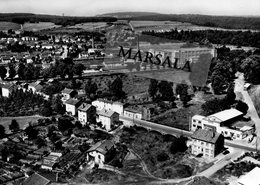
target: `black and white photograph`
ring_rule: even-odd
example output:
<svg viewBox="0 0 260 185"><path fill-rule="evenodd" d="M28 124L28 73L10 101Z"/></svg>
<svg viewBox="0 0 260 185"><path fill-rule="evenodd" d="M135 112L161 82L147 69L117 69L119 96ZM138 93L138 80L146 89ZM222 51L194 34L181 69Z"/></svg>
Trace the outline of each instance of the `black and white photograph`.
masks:
<svg viewBox="0 0 260 185"><path fill-rule="evenodd" d="M260 31L260 0L66 0L0 0L0 185L236 185L260 185Z"/></svg>

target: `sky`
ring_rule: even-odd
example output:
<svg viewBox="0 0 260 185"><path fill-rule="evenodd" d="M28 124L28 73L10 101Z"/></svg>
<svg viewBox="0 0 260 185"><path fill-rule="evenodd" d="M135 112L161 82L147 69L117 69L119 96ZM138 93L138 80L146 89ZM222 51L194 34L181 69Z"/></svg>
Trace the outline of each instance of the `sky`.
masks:
<svg viewBox="0 0 260 185"><path fill-rule="evenodd" d="M246 16L250 15L256 16L260 16L260 0L0 0L0 13L30 13L45 14L60 15L64 14L70 16L92 16L105 13L117 12L130 11L139 11L176 14L195 14L218 15L233 15L237 16L241 15Z"/></svg>

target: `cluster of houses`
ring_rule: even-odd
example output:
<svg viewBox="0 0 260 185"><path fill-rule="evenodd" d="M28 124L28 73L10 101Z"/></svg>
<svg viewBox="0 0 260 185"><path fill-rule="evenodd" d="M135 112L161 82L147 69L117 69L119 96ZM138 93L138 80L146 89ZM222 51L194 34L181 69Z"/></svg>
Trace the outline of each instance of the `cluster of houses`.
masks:
<svg viewBox="0 0 260 185"><path fill-rule="evenodd" d="M29 83L20 83L22 84L8 83L3 82L0 84L0 88L1 96L4 97L8 98L15 89L21 89L25 92L26 91L30 91L35 94L38 94L42 96L47 100L49 97L50 96L42 92L43 86L42 84L41 86L41 81L35 81L37 82Z"/></svg>

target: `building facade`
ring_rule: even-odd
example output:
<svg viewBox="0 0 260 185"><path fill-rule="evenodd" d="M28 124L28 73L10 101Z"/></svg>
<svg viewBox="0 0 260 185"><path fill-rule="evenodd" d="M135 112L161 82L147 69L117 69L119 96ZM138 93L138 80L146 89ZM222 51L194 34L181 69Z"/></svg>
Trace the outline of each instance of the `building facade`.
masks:
<svg viewBox="0 0 260 185"><path fill-rule="evenodd" d="M110 111L104 110L102 110L97 112L97 122L101 122L102 126L108 131L110 131L113 125L115 125L115 123L119 121L119 114L116 112L109 110Z"/></svg>
<svg viewBox="0 0 260 185"><path fill-rule="evenodd" d="M201 154L206 158L213 158L220 153L221 153L224 148L224 137L223 135L209 130L199 129L195 131L191 137L192 139L192 143L191 147L192 151L192 154L196 155Z"/></svg>
<svg viewBox="0 0 260 185"><path fill-rule="evenodd" d="M254 129L250 126L244 126L240 128L233 126L233 123L242 118L243 117L243 113L235 109L228 109L206 117L198 115L194 115L191 120L191 131L195 131L198 129L204 129L211 130L215 132L220 133L225 137L229 137L232 139L242 139L253 133Z"/></svg>
<svg viewBox="0 0 260 185"><path fill-rule="evenodd" d="M90 104L83 103L78 109L78 120L84 125L88 123L94 124L95 122L96 124L96 107Z"/></svg>
<svg viewBox="0 0 260 185"><path fill-rule="evenodd" d="M99 111L104 109L105 110L110 110L116 112L120 115L123 115L124 108L122 103L120 102L114 102L102 99L99 99L94 101L93 100L92 105L96 107L97 111L98 109Z"/></svg>
<svg viewBox="0 0 260 185"><path fill-rule="evenodd" d="M72 98L64 102L66 108L66 112L72 115L73 116L75 116L78 112L78 108L80 105L80 100L79 100Z"/></svg>

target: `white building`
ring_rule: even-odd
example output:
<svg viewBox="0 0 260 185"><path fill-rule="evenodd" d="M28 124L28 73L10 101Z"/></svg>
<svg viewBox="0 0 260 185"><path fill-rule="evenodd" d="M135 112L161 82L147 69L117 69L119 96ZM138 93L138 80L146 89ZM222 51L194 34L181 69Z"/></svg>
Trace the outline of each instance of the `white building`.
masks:
<svg viewBox="0 0 260 185"><path fill-rule="evenodd" d="M105 141L97 143L88 150L88 153L91 159L92 157L95 163L95 164L102 165L109 160L114 149L114 143L112 141L108 140Z"/></svg>
<svg viewBox="0 0 260 185"><path fill-rule="evenodd" d="M102 99L98 99L94 101L93 100L92 105L96 107L97 110L103 110L103 109L107 110L111 110L118 113L119 115L123 115L124 107L123 109L123 104L120 102L115 102Z"/></svg>
<svg viewBox="0 0 260 185"><path fill-rule="evenodd" d="M233 139L242 139L249 135L253 133L253 127L249 126L245 127L246 126L242 126L241 128L234 126L233 127L233 123L241 119L243 115L243 113L235 109L228 109L206 117L205 116L195 115L192 117L191 124L191 131L195 131L198 129L206 129L214 131L218 133L220 133L225 137L229 137Z"/></svg>
<svg viewBox="0 0 260 185"><path fill-rule="evenodd" d="M7 97L8 98L14 89L16 87L12 84L1 84L1 88L2 94L3 97Z"/></svg>
<svg viewBox="0 0 260 185"><path fill-rule="evenodd" d="M61 95L62 93L62 101L66 101L69 100L69 99L74 97L77 93L78 92L72 89L64 88L66 89L62 90Z"/></svg>
<svg viewBox="0 0 260 185"><path fill-rule="evenodd" d="M119 114L116 112L109 110L100 110L102 111L97 111L97 122L101 122L102 126L108 131L110 131L112 126L117 122L119 121Z"/></svg>
<svg viewBox="0 0 260 185"><path fill-rule="evenodd" d="M72 98L64 102L66 108L66 112L67 112L73 116L75 116L77 113L78 108L80 105L80 100L74 99Z"/></svg>
<svg viewBox="0 0 260 185"><path fill-rule="evenodd" d="M133 119L142 119L142 111L140 111L132 109L126 108L124 111L124 112L123 116Z"/></svg>
<svg viewBox="0 0 260 185"><path fill-rule="evenodd" d="M224 148L224 139L223 135L220 134L213 131L207 130L199 129L195 131L191 137L192 139L192 154L196 155L201 154L206 158L213 158L220 153L221 153Z"/></svg>
<svg viewBox="0 0 260 185"><path fill-rule="evenodd" d="M30 90L34 93L40 92L43 88L43 86L39 84L41 82L36 82L34 83L30 83L28 86L28 90Z"/></svg>
<svg viewBox="0 0 260 185"><path fill-rule="evenodd" d="M213 57L212 58L217 56L217 51L215 48L199 47L195 47L197 48L192 48L166 49L159 50L157 49L150 49L149 52L151 52L154 56L160 54L163 61L167 56L173 62L175 62L176 59L178 59L178 63L177 67L183 67L185 64L187 60L193 63L193 62L196 63L201 55L204 54L209 54Z"/></svg>
<svg viewBox="0 0 260 185"><path fill-rule="evenodd" d="M83 103L78 109L78 119L84 126L87 123L95 123L96 121L96 107L92 106L94 105Z"/></svg>
<svg viewBox="0 0 260 185"><path fill-rule="evenodd" d="M255 167L255 168L246 174L241 176L238 180L238 184L243 185L259 185L260 183L260 179L259 177L260 173L260 169L259 167Z"/></svg>

